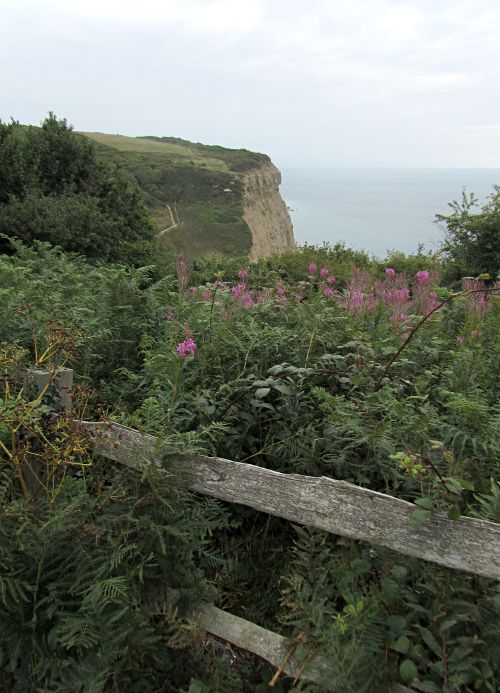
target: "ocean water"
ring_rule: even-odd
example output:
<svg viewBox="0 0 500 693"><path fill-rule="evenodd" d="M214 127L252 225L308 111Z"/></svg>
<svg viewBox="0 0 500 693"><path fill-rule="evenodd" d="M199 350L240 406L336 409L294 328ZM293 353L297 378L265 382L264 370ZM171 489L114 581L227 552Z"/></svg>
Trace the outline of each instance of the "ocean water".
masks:
<svg viewBox="0 0 500 693"><path fill-rule="evenodd" d="M382 258L388 250L400 250L407 253L414 252L420 242L426 250L437 250L444 236L444 225L434 223L436 213L449 214L448 203L461 197L461 191L474 192L483 203L495 184L500 184L500 169L333 169L282 169L281 194L290 210L296 240L300 244L320 244L344 241L348 247L365 250Z"/></svg>

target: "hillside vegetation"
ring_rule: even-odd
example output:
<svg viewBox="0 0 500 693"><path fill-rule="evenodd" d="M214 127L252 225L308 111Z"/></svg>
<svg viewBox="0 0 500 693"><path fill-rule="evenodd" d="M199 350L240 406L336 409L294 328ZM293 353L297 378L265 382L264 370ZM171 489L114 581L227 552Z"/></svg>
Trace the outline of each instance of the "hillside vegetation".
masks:
<svg viewBox="0 0 500 693"><path fill-rule="evenodd" d="M232 257L248 254L252 241L250 232L243 219L241 172L260 167L270 160L268 156L241 149L235 150L189 142L178 138L161 137L148 137L136 138L98 133L82 133L97 143L97 155L100 160L116 165L141 192L156 224L158 232L171 228L161 235L161 243L168 249L183 253L187 258L210 254L219 254Z"/></svg>
<svg viewBox="0 0 500 693"><path fill-rule="evenodd" d="M149 270L112 266L97 267L41 244L29 249L17 244L13 255L0 257L0 362L4 375L0 414L0 685L5 690L103 691L118 690L158 691L168 679L170 691L262 691L274 673L262 662L240 650L229 650L181 621L185 607L204 597L254 622L306 643L304 654L321 651L331 664L332 676L307 691L387 692L391 683L418 684L417 690L494 693L498 679L498 594L494 582L396 554L388 550L303 527L235 505L221 503L185 492L176 476L175 454L199 452L244 461L281 472L334 477L415 503L415 527L423 526L433 510L499 521L498 458L498 304L491 286L480 280L465 280L462 297L439 283L440 264L433 257L392 255L390 267L343 247L308 249L250 267L234 262L201 260L193 272L182 259L158 282ZM74 367L76 375L75 411L85 419L109 418L158 436L165 471L142 475L91 455L84 441L64 417L55 417L53 393L40 398L22 388L25 367ZM34 497L25 489L23 469L35 460L42 465L43 490ZM177 612L167 606L167 586L181 591ZM390 362L414 326L427 318L390 368ZM298 690L281 679L279 691Z"/></svg>
<svg viewBox="0 0 500 693"><path fill-rule="evenodd" d="M208 693L263 693L271 685L282 693L389 693L397 683L423 693L496 693L500 679L500 597L495 580L444 567L397 552L187 491L178 463L180 454L219 456L287 474L329 477L412 503L412 530L425 534L435 512L451 523L463 516L500 523L499 448L499 286L491 269L497 265L498 188L479 211L467 199L447 217L446 253L435 255L392 253L383 261L342 246L308 247L250 265L247 258L202 257L190 264L180 256L137 267L136 235L143 228L147 263L153 262L146 214L136 191L110 165L96 161L91 143L52 116L40 128L0 125L1 189L0 218L5 225L0 258L0 691L60 693L157 692ZM196 628L186 617L200 598L291 639L305 665L318 652L328 663L328 675L314 684L285 677L256 656ZM159 466L139 472L96 455L77 420L114 421L157 436ZM62 413L54 381L64 367L74 370L73 411ZM39 392L27 375L30 368L48 373L48 384ZM132 230L121 239L109 225L115 213ZM125 152L100 144L110 156L154 157L159 153ZM181 169L219 176L234 176L192 164ZM79 205L94 211L83 228ZM30 226L32 208L40 212Z"/></svg>
<svg viewBox="0 0 500 693"><path fill-rule="evenodd" d="M37 240L46 241L70 251L80 252L95 260L116 262L120 261L138 265L147 263L152 257L154 233L151 222L138 192L117 169L97 161L93 147L87 139L75 134L65 120L59 120L51 113L39 128L23 126L15 122L8 124L0 122L0 233L31 243ZM10 244L0 241L0 249L9 250Z"/></svg>

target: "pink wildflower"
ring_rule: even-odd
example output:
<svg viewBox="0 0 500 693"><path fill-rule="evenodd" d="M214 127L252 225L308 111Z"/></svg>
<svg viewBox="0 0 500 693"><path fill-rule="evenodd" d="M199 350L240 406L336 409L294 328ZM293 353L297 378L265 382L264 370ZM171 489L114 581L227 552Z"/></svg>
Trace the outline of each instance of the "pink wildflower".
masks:
<svg viewBox="0 0 500 693"><path fill-rule="evenodd" d="M386 268L385 273L388 277L393 277L396 275L396 271L391 267L387 267L389 268Z"/></svg>
<svg viewBox="0 0 500 693"><path fill-rule="evenodd" d="M193 298L194 298L198 288L193 286L189 288L190 297Z"/></svg>
<svg viewBox="0 0 500 693"><path fill-rule="evenodd" d="M315 262L311 262L308 266L309 274L310 272L310 277L313 279L315 279L317 275L317 265Z"/></svg>
<svg viewBox="0 0 500 693"><path fill-rule="evenodd" d="M375 293L380 299L385 299L385 297L393 291L399 289L407 289L408 287L407 278L405 274L397 274L391 275L386 273L384 280L377 280L374 287Z"/></svg>
<svg viewBox="0 0 500 693"><path fill-rule="evenodd" d="M356 290L351 293L349 297L347 306L350 311L355 314L359 313L363 310L364 306L364 294L360 291Z"/></svg>
<svg viewBox="0 0 500 693"><path fill-rule="evenodd" d="M425 316L428 315L441 306L441 302L437 300L437 296L436 292L430 290L432 285L428 272L425 272L426 278L416 282L413 287L413 302L414 306L418 312Z"/></svg>
<svg viewBox="0 0 500 693"><path fill-rule="evenodd" d="M407 321L408 319L408 315L404 313L399 313L401 314L392 314L389 319L391 322L395 323L399 322L403 323Z"/></svg>
<svg viewBox="0 0 500 693"><path fill-rule="evenodd" d="M418 271L416 274L416 281L419 283L425 283L429 280L429 276L430 276L428 271L422 270L424 271Z"/></svg>
<svg viewBox="0 0 500 693"><path fill-rule="evenodd" d="M352 272L351 278L347 286L348 293L359 292L364 293L368 291L370 287L372 282L370 274L364 270L358 268L354 268Z"/></svg>
<svg viewBox="0 0 500 693"><path fill-rule="evenodd" d="M335 283L336 280L334 276L332 275L331 275L327 277L327 281L330 285L331 284Z"/></svg>
<svg viewBox="0 0 500 693"><path fill-rule="evenodd" d="M275 288L277 293L281 296L285 296L284 295L286 292L286 290L284 286L280 283L278 284L277 284Z"/></svg>
<svg viewBox="0 0 500 693"><path fill-rule="evenodd" d="M248 279L248 272L244 268L240 268L238 272L238 277L240 278L242 282L246 284L246 283Z"/></svg>
<svg viewBox="0 0 500 693"><path fill-rule="evenodd" d="M465 341L463 337L457 337L457 343L460 345L464 345Z"/></svg>
<svg viewBox="0 0 500 693"><path fill-rule="evenodd" d="M321 279L325 279L329 274L329 270L327 267L323 267L320 271L320 275Z"/></svg>
<svg viewBox="0 0 500 693"><path fill-rule="evenodd" d="M201 296L202 300L211 300L212 298L212 292L208 289L206 289L201 292Z"/></svg>
<svg viewBox="0 0 500 693"><path fill-rule="evenodd" d="M323 296L326 298L330 298L336 295L337 295L338 292L325 284L323 284L321 288L322 288Z"/></svg>
<svg viewBox="0 0 500 693"><path fill-rule="evenodd" d="M235 299L239 299L244 293L246 289L246 285L244 283L240 283L236 285L231 289L232 294Z"/></svg>
<svg viewBox="0 0 500 693"><path fill-rule="evenodd" d="M241 303L244 307L248 308L253 306L255 303L252 296L249 292L245 292L241 298Z"/></svg>
<svg viewBox="0 0 500 693"><path fill-rule="evenodd" d="M186 339L178 344L176 348L178 355L186 360L190 357L194 357L197 346L192 337L187 337Z"/></svg>
<svg viewBox="0 0 500 693"><path fill-rule="evenodd" d="M405 322L408 318L408 308L410 304L410 291L406 288L398 289L391 291L384 296L384 301L386 305L391 311L390 320L394 322L398 321Z"/></svg>
<svg viewBox="0 0 500 693"><path fill-rule="evenodd" d="M469 312L472 312L477 318L482 319L487 311L490 303L490 297L484 292L479 290L486 288L485 283L479 280L466 278L462 283L462 288L464 292L472 291L476 292L466 296L466 303Z"/></svg>

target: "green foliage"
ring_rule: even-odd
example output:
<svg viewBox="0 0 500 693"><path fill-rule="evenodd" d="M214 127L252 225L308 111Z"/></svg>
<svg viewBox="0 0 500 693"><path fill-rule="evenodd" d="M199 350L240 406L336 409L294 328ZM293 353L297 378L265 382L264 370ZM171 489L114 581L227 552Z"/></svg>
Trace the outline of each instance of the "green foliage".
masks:
<svg viewBox="0 0 500 693"><path fill-rule="evenodd" d="M174 137L159 137L149 136L144 138L164 143L179 145L188 149L201 157L219 159L226 163L229 169L236 172L244 172L252 169L257 168L270 161L267 155L243 149L230 149L216 145L207 145L200 143L193 143L183 139Z"/></svg>
<svg viewBox="0 0 500 693"><path fill-rule="evenodd" d="M275 279L281 278L294 283L304 280L308 265L312 262L316 263L318 267L328 266L336 277L337 283L344 285L354 267L370 269L375 270L375 266L367 252L347 248L343 242L338 242L331 246L325 242L322 246L312 246L306 245L298 250L284 253L275 259L269 260L261 260L256 264L264 278L269 269L273 273Z"/></svg>
<svg viewBox="0 0 500 693"><path fill-rule="evenodd" d="M443 268L443 263L437 254L431 252L425 253L419 249L416 254L408 255L400 251L389 251L386 257L383 261L378 263L382 270L390 266L399 273L404 273L411 278L419 271L423 270L432 271L440 273Z"/></svg>
<svg viewBox="0 0 500 693"><path fill-rule="evenodd" d="M494 304L480 326L480 337L472 333L468 305L459 299L447 305L419 330L377 388L382 369L401 344L402 334L382 310L347 315L335 302L325 300L314 281L309 281L304 299L296 301L293 281L286 285L286 306L278 302L279 295L247 309L236 306L223 288L201 287L212 298L173 302L174 318L160 335L152 336L146 355L144 387L163 411L174 412L162 425L191 432L216 421L226 427L224 435L211 442L209 452L285 472L333 476L416 502L415 527L437 509L449 510L450 515L491 513L498 494L490 488L498 452L498 420L495 367L498 321ZM497 673L494 636L498 614L491 583L414 562L410 572L402 568L401 557L343 540L335 540L302 530L317 548L305 551L307 542L300 542L292 560L286 550L294 543L288 523L241 508L232 511L240 527L220 539L223 555L237 558L233 571L218 583L231 610L275 630L278 618L287 632L305 638L304 653L321 648L339 677L322 683L327 690L382 690L390 680L409 684L414 677L428 690L494 690ZM174 350L187 321L199 347L194 357L172 378L177 357ZM284 277L281 258L265 267L261 264L250 270L250 286L267 286ZM216 268L219 279L227 280L231 265L197 262L200 279ZM331 271L342 278L345 269L328 260ZM461 614L450 633L443 635L453 614ZM305 251L302 262L304 280L310 256ZM281 592L284 611L276 612L276 602ZM438 652L427 645L434 637L439 644ZM486 645L482 632L492 633ZM475 612L477 599L485 608Z"/></svg>
<svg viewBox="0 0 500 693"><path fill-rule="evenodd" d="M212 595L202 575L203 555L210 552L211 534L225 525L225 513L212 501L198 501L176 490L172 477L151 475L142 479L133 472L116 470L101 462L81 479L69 477L64 482L56 504L51 509L4 496L0 518L1 547L0 552L0 684L3 690L102 691L116 685L123 690L157 691L159 681L168 678L174 691L189 682L191 676L188 655L178 651L181 642L192 647L191 658L203 660L201 644L195 633L183 632L167 589L174 587L180 591L179 614L195 599Z"/></svg>
<svg viewBox="0 0 500 693"><path fill-rule="evenodd" d="M448 279L457 279L464 276L477 276L487 272L494 279L500 270L500 186L495 186L487 202L477 211L479 204L474 194L468 195L463 192L461 201L455 201L450 204L452 211L450 215L437 215L437 220L446 224L447 233L443 248L452 261L448 267Z"/></svg>
<svg viewBox="0 0 500 693"><path fill-rule="evenodd" d="M79 252L95 260L142 265L151 257L153 230L138 192L116 171L97 162L92 143L87 139L75 134L65 120L59 120L51 113L39 128L22 126L17 123L5 124L0 122L0 232L29 244L36 240L47 241L68 251ZM1 246L2 252L10 252L10 245L4 241Z"/></svg>
<svg viewBox="0 0 500 693"><path fill-rule="evenodd" d="M239 173L260 167L270 160L267 156L243 150L232 150L221 147L196 144L176 138L131 138L93 133L86 133L87 137L98 143L96 150L99 160L116 166L140 192L159 230L171 229L161 235L161 245L188 258L218 255L226 257L240 257L247 256L252 243L251 234L243 218L242 180Z"/></svg>
<svg viewBox="0 0 500 693"><path fill-rule="evenodd" d="M133 471L97 460L85 476L68 475L54 508L32 508L11 493L16 484L6 465L0 468L0 488L6 490L0 518L0 573L9 616L0 627L2 686L21 689L29 675L42 690L104 690L161 690L168 679L171 691L261 691L273 674L236 650L236 663L215 640L208 647L191 628L166 609L162 585L178 588L189 598L211 597L231 612L292 638L304 660L318 650L326 657L333 674L316 686L297 685L304 691L384 691L395 681L426 691L495 691L498 678L498 595L491 581L448 570L359 542L323 534L243 507L209 502L178 490L174 456L183 451L217 455L284 472L341 479L415 503L415 527L438 509L495 521L498 517L498 301L488 298L478 314L470 298L453 297L426 320L398 354L409 332L422 318L418 302L411 302L405 321L392 320L387 304L367 302L361 311L349 299L351 269L358 255L342 247L304 250L240 272L236 261L198 260L192 270L177 262L177 274L154 282L150 271L96 266L43 245L28 249L18 246L16 255L0 258L0 337L29 350L32 336L16 306L29 305L35 332L43 338L50 319L61 319L80 335L75 342L83 357L73 362L78 378L101 389L92 401L117 405L110 417L160 437L159 449L166 472L142 479ZM312 260L337 276L338 296L325 296L319 279L307 275ZM360 255L367 275L355 274L357 285L381 279L383 266ZM189 337L197 344L193 356L181 357L176 347ZM417 260L400 258L401 269L413 275ZM241 282L251 300L243 301ZM445 298L447 288L435 288Z"/></svg>
<svg viewBox="0 0 500 693"><path fill-rule="evenodd" d="M37 243L29 249L16 242L16 254L11 256L0 255L0 302L3 308L0 314L0 341L10 340L22 346L33 355L33 334L23 312L28 306L34 319L35 336L43 340L51 322L61 321L76 337L76 346L79 352L79 358L70 357L67 365L74 368L84 382L99 390L98 399L103 404L107 402L119 409L122 405L122 384L118 376L121 369L137 370L141 363L140 348L144 333L164 318L165 311L149 304L148 291L152 281L151 272L149 268L136 269L119 266L93 266L82 257L69 255L44 244ZM160 285L168 287L167 277Z"/></svg>

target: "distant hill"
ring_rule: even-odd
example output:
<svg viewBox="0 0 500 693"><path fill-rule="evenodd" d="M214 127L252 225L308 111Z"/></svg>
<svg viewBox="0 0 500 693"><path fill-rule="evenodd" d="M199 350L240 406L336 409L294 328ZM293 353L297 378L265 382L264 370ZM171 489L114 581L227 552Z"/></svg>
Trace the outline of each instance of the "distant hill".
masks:
<svg viewBox="0 0 500 693"><path fill-rule="evenodd" d="M154 220L162 242L170 249L190 257L210 253L217 253L228 256L248 255L252 244L252 234L244 218L244 175L272 165L269 156L242 149L233 149L196 143L172 137L134 137L86 132L81 133L95 142L99 159L117 165L141 192Z"/></svg>

